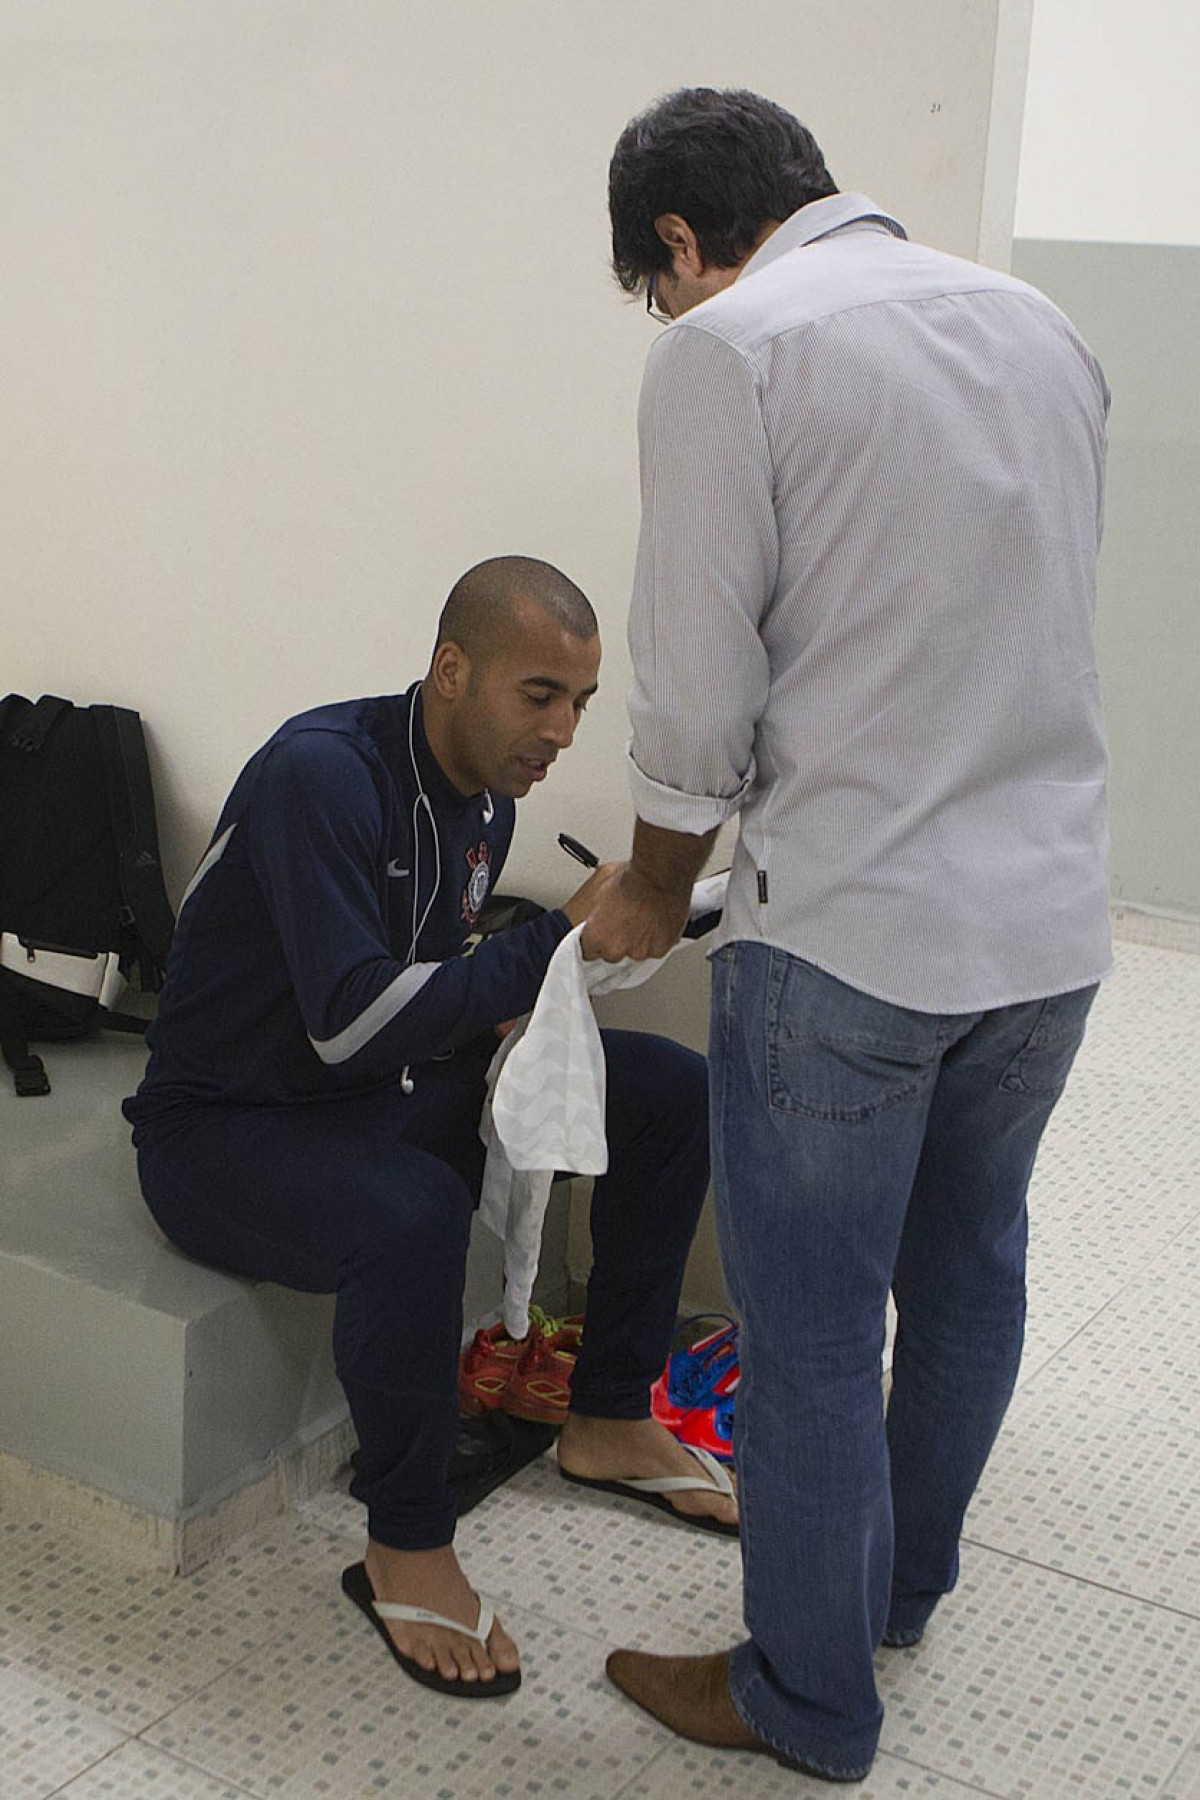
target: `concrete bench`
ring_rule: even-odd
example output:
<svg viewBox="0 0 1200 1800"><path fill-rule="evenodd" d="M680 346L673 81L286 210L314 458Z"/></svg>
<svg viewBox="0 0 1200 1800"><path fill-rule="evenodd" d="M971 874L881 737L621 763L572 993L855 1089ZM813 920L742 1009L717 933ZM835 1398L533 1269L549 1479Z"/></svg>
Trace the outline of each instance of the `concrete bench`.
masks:
<svg viewBox="0 0 1200 1800"><path fill-rule="evenodd" d="M253 1526L327 1481L348 1456L354 1441L329 1345L333 1301L215 1272L189 1261L162 1237L140 1198L132 1146L118 1105L139 1081L145 1054L141 1041L110 1036L42 1048L53 1090L46 1098L19 1099L0 1082L0 1312L5 1338L0 1360L0 1504L9 1515L48 1519L101 1536L155 1567L188 1570ZM471 1249L463 1316L473 1323L497 1316L502 1247L478 1226ZM546 1242L539 1293L549 1296L566 1267L566 1193Z"/></svg>

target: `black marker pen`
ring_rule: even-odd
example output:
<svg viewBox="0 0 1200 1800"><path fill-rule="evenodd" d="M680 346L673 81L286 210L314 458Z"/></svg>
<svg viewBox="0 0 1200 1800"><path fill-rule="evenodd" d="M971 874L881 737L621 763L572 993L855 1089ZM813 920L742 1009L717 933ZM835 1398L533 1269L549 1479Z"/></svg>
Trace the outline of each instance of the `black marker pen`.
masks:
<svg viewBox="0 0 1200 1800"><path fill-rule="evenodd" d="M581 842L565 833L559 832L557 842L573 858L589 869L596 869L599 865L599 858Z"/></svg>

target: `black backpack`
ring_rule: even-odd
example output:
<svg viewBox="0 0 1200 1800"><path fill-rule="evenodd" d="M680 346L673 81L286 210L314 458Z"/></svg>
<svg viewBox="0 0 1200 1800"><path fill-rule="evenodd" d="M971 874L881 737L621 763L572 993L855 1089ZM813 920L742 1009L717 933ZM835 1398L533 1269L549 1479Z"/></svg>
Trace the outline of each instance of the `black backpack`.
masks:
<svg viewBox="0 0 1200 1800"><path fill-rule="evenodd" d="M28 1050L29 1039L61 1040L81 1036L96 1025L141 1032L147 1023L111 1009L135 967L142 991L158 992L175 921L162 882L152 787L140 718L135 711L107 705L80 707L50 695L35 702L11 694L0 702L0 1053L12 1070L18 1096L50 1092L42 1061Z"/></svg>

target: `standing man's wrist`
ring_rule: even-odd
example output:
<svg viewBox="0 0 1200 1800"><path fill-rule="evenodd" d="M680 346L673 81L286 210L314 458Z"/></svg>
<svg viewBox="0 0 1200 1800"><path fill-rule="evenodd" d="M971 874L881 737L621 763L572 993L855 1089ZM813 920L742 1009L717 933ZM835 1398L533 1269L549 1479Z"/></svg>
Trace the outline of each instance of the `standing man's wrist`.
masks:
<svg viewBox="0 0 1200 1800"><path fill-rule="evenodd" d="M628 957L638 960L661 957L677 942L687 922L692 886L711 849L715 831L698 837L654 826L638 819L630 864L605 888L584 927L582 942L584 956L616 962Z"/></svg>
<svg viewBox="0 0 1200 1800"><path fill-rule="evenodd" d="M692 888L710 854L716 835L716 828L700 836L653 825L639 817L636 824L629 868L624 879L626 892L640 900L651 901L656 899L667 905L689 900Z"/></svg>

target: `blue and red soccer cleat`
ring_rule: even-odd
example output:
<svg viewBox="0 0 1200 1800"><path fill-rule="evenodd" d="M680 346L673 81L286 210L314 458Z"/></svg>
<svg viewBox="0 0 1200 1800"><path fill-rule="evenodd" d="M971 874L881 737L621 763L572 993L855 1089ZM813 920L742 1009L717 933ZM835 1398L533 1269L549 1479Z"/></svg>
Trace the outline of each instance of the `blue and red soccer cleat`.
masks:
<svg viewBox="0 0 1200 1800"><path fill-rule="evenodd" d="M699 1315L684 1322L684 1329L709 1316L727 1320L722 1328L670 1354L663 1372L651 1388L651 1415L666 1426L681 1443L704 1450L725 1463L733 1460L733 1427L736 1390L740 1379L737 1323L725 1315Z"/></svg>

